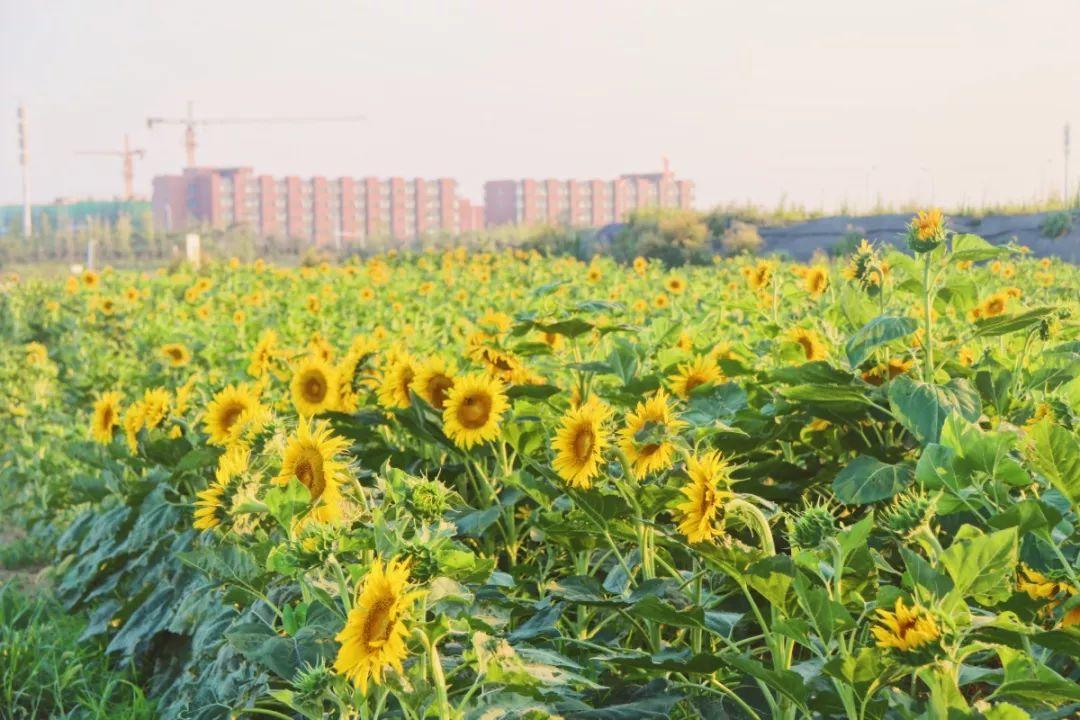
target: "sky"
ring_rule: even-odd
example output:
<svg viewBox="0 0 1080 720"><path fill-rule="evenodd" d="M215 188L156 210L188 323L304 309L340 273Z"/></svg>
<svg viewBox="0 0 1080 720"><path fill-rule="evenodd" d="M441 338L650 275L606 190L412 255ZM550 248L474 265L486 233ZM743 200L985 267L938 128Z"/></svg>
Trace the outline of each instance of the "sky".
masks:
<svg viewBox="0 0 1080 720"><path fill-rule="evenodd" d="M480 201L485 180L508 178L609 178L628 172L656 171L666 156L677 176L697 182L697 206L748 201L772 207L781 202L828 210L868 207L875 202L955 205L1028 200L1061 191L1064 170L1063 126L1073 122L1072 187L1080 182L1080 3L1075 0L912 0L886 3L863 0L543 0L307 0L0 0L0 204L21 199L15 115L20 102L29 114L32 200L43 203L59 196L112 197L122 190L120 158L76 155L76 151L118 149L126 132L147 155L136 164L136 193L149 194L152 176L178 172L185 160L180 126L146 127L146 116L182 116L192 100L198 117L366 115L362 124L217 126L199 129L197 159L201 165L246 166L274 175L455 177L467 197Z"/></svg>

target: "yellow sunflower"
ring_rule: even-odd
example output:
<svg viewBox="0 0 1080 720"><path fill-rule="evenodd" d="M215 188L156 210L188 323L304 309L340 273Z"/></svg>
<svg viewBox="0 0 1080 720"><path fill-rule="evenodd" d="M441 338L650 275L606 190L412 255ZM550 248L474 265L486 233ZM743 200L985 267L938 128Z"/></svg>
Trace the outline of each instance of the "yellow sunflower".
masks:
<svg viewBox="0 0 1080 720"><path fill-rule="evenodd" d="M91 434L94 440L103 444L108 444L112 439L114 428L120 424L121 412L121 396L119 392L113 391L108 391L101 394L95 402L91 425Z"/></svg>
<svg viewBox="0 0 1080 720"><path fill-rule="evenodd" d="M267 329L262 334L252 352L247 370L248 374L256 378L260 378L272 368L274 360L279 355L278 344L278 337L274 329Z"/></svg>
<svg viewBox="0 0 1080 720"><path fill-rule="evenodd" d="M25 357L25 361L27 365L31 366L44 364L48 359L48 354L46 346L39 342L31 342L24 345Z"/></svg>
<svg viewBox="0 0 1080 720"><path fill-rule="evenodd" d="M320 522L334 523L341 519L342 511L341 485L345 478L347 470L346 462L339 457L348 447L348 441L333 435L328 422L322 421L312 424L310 420L301 420L294 435L288 439L283 455L280 472L274 479L275 484L286 485L293 477L307 488L311 496L312 508L309 517Z"/></svg>
<svg viewBox="0 0 1080 720"><path fill-rule="evenodd" d="M149 429L156 427L162 423L168 412L170 397L169 392L163 388L153 388L145 391L144 395L141 401L143 426Z"/></svg>
<svg viewBox="0 0 1080 720"><path fill-rule="evenodd" d="M660 388L652 398L638 403L634 411L626 415L626 425L620 432L620 448L631 464L634 475L640 478L654 471L661 470L670 466L675 452L675 446L669 437L685 424L676 418L665 391Z"/></svg>
<svg viewBox="0 0 1080 720"><path fill-rule="evenodd" d="M293 375L290 386L293 403L300 415L311 416L323 411L335 409L339 394L338 389L338 376L336 370L330 363L316 355L310 355L297 366Z"/></svg>
<svg viewBox="0 0 1080 720"><path fill-rule="evenodd" d="M260 426L264 423L265 410L259 401L258 393L246 384L227 386L216 394L208 406L204 422L209 444L224 446L231 445L239 441L245 430L252 429L252 425Z"/></svg>
<svg viewBox="0 0 1080 720"><path fill-rule="evenodd" d="M474 445L495 439L500 434L500 422L509 405L502 381L479 374L472 374L459 377L448 392L443 412L444 430L449 438L462 449L468 449Z"/></svg>
<svg viewBox="0 0 1080 720"><path fill-rule="evenodd" d="M587 489L591 486L592 480L599 472L604 451L609 443L610 433L605 424L612 412L593 395L583 404L564 415L552 441L552 447L556 454L552 466L562 479L573 487Z"/></svg>
<svg viewBox="0 0 1080 720"><path fill-rule="evenodd" d="M829 283L829 279L828 270L823 267L813 267L806 272L804 278L804 289L813 296L818 297L823 294L828 287Z"/></svg>
<svg viewBox="0 0 1080 720"><path fill-rule="evenodd" d="M131 452L134 453L137 449L138 432L142 429L144 420L143 415L143 408L141 402L135 402L125 411L122 421L126 441Z"/></svg>
<svg viewBox="0 0 1080 720"><path fill-rule="evenodd" d="M236 494L237 486L236 479L247 470L250 459L250 451L245 447L238 446L229 449L220 457L214 480L203 490L196 494L193 527L198 530L205 530L220 526L227 518L230 495Z"/></svg>
<svg viewBox="0 0 1080 720"><path fill-rule="evenodd" d="M406 353L397 353L392 357L383 373L378 390L378 399L380 404L389 409L398 408L408 408L411 404L410 390L416 375L416 362L412 356Z"/></svg>
<svg viewBox="0 0 1080 720"><path fill-rule="evenodd" d="M680 364L676 373L669 378L674 393L679 397L685 400L695 388L710 382L719 382L723 377L716 358L713 354L695 356L691 362Z"/></svg>
<svg viewBox="0 0 1080 720"><path fill-rule="evenodd" d="M870 629L880 648L892 648L905 652L919 649L938 639L941 633L934 616L926 609L917 604L910 607L905 605L902 598L897 598L893 612L880 608L876 611L880 615L878 625Z"/></svg>
<svg viewBox="0 0 1080 720"><path fill-rule="evenodd" d="M434 408L440 410L444 409L448 391L454 386L454 376L457 370L454 364L438 356L432 356L421 365L411 385L413 392L422 398Z"/></svg>
<svg viewBox="0 0 1080 720"><path fill-rule="evenodd" d="M763 260L757 262L753 267L744 267L742 271L746 277L747 282L751 289L758 291L764 289L771 281L773 273L773 263L768 261Z"/></svg>
<svg viewBox="0 0 1080 720"><path fill-rule="evenodd" d="M680 517L678 529L692 543L705 542L721 535L723 531L723 505L733 496L729 489L730 481L730 467L721 455L716 451L699 456L690 456L687 461L687 471L690 481L681 491L687 499L677 507Z"/></svg>
<svg viewBox="0 0 1080 720"><path fill-rule="evenodd" d="M340 647L333 669L355 684L363 694L367 692L369 679L377 685L382 683L383 673L387 667L393 667L399 673L403 672L402 663L408 653L405 641L409 634L404 620L419 593L408 589L408 562L392 561L385 565L377 558L368 572L344 627L336 637Z"/></svg>
<svg viewBox="0 0 1080 720"><path fill-rule="evenodd" d="M159 347L159 353L168 364L173 367L181 367L187 365L191 359L191 352L186 346L180 343L169 343Z"/></svg>
<svg viewBox="0 0 1080 720"><path fill-rule="evenodd" d="M807 362L812 361L825 359L827 356L827 350L825 345L816 331L802 328L792 328L787 334L787 340L798 345L801 349Z"/></svg>
<svg viewBox="0 0 1080 720"><path fill-rule="evenodd" d="M666 279L665 286L668 291L673 294L681 294L686 290L687 286L686 280L680 276L674 275Z"/></svg>

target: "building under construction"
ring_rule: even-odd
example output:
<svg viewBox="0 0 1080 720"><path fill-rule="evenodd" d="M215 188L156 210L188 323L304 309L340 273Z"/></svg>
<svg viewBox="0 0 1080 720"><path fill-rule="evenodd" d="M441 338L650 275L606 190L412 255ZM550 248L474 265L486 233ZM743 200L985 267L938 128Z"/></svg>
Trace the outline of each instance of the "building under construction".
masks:
<svg viewBox="0 0 1080 720"><path fill-rule="evenodd" d="M152 203L157 226L170 232L199 226L220 229L241 225L251 228L257 236L308 241L320 246L363 243L368 237L406 241L426 236L467 232L484 227L483 210L458 195L457 181L447 178L432 179L378 178L275 177L255 174L250 167L226 168L192 167L180 174L154 178Z"/></svg>

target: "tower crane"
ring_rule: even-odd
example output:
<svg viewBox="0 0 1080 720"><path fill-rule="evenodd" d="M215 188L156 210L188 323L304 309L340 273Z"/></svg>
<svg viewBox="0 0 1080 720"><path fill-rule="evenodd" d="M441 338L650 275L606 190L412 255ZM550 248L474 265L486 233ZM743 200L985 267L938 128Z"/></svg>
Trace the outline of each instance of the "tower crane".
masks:
<svg viewBox="0 0 1080 720"><path fill-rule="evenodd" d="M134 196L133 188L134 158L142 158L145 154L145 150L140 148L131 149L129 137L126 133L124 137L123 149L111 151L77 151L76 154L83 155L99 155L118 156L124 158L122 167L124 188L124 200L131 200Z"/></svg>
<svg viewBox="0 0 1080 720"><path fill-rule="evenodd" d="M331 117L295 117L291 118L271 117L194 117L193 102L188 101L186 118L147 117L147 127L151 129L160 124L177 124L185 126L185 143L187 167L195 167L195 153L196 145L195 130L197 126L238 124L296 124L342 122L359 122L367 119L362 115Z"/></svg>

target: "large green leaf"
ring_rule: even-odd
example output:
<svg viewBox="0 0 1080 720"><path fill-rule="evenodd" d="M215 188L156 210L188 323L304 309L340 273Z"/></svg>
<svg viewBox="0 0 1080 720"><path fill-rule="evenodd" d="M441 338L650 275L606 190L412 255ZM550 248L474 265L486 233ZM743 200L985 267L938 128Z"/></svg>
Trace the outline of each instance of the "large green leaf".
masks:
<svg viewBox="0 0 1080 720"><path fill-rule="evenodd" d="M918 322L912 317L888 316L884 315L875 318L855 332L847 342L846 351L849 363L854 367L862 363L870 354L873 349L888 342L911 334L918 328Z"/></svg>
<svg viewBox="0 0 1080 720"><path fill-rule="evenodd" d="M953 263L960 262L979 262L1009 255L1016 251L1006 246L996 246L991 244L978 235L970 234L957 234L952 237L952 252L949 256L949 261Z"/></svg>
<svg viewBox="0 0 1080 720"><path fill-rule="evenodd" d="M906 376L899 376L889 384L888 396L895 416L922 443L935 443L939 441L942 426L949 414L955 412L968 421L976 421L982 412L979 395L965 379L955 379L944 385L929 384Z"/></svg>
<svg viewBox="0 0 1080 720"><path fill-rule="evenodd" d="M887 464L869 456L858 456L836 475L833 481L833 489L837 499L845 504L856 505L872 503L891 498L906 488L912 481L912 470L909 466Z"/></svg>
<svg viewBox="0 0 1080 720"><path fill-rule="evenodd" d="M1080 442L1075 435L1047 418L1035 424L1029 432L1030 444L1029 458L1038 470L1064 495L1068 498L1074 509L1080 506Z"/></svg>
<svg viewBox="0 0 1080 720"><path fill-rule="evenodd" d="M975 333L976 337L998 336L1033 328L1056 312L1056 308L1050 307L1040 307L1018 314L1006 315L980 320L975 324Z"/></svg>
<svg viewBox="0 0 1080 720"><path fill-rule="evenodd" d="M1015 527L986 534L972 526L965 524L957 534L952 544L941 556L941 562L954 582L954 593L960 598L972 598L985 605L991 605L1008 599L1012 592L1012 580L1018 561L1018 535Z"/></svg>

